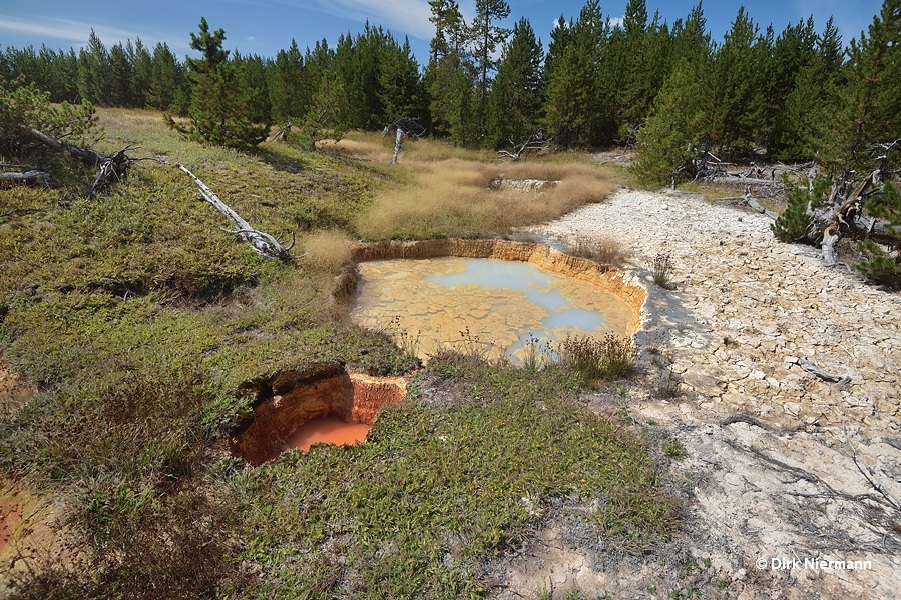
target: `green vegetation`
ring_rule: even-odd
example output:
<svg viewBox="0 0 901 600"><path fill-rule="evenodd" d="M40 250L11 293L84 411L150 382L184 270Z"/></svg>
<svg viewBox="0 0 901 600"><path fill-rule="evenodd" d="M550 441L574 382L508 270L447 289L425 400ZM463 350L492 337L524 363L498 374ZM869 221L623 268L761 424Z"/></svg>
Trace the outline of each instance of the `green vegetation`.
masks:
<svg viewBox="0 0 901 600"><path fill-rule="evenodd" d="M251 382L275 373L335 362L375 374L408 373L418 361L388 335L342 324L330 290L363 228L384 221L382 197L412 189L431 198L446 184L433 174L454 169L472 184L471 203L447 200L440 216L368 233L369 237L509 233L510 225L604 198L609 186L594 167L572 160L523 161L502 167L506 176L560 179L556 199L540 213L507 209L521 196L487 187L500 171L478 160L486 156L427 141L411 144L397 168L389 167L390 139L357 133L316 153L285 143L262 144L254 153L184 141L153 112L103 109L93 118L117 148L140 140L142 151L170 164L137 163L130 176L90 203L80 199L93 172L60 156L72 175L57 189L11 188L0 195L0 334L4 364L29 375L44 391L29 403L0 417L0 471L64 502L73 546L85 551L74 567L60 560L22 576L15 589L19 597L142 597L161 592L176 597L304 595L371 597L486 595L486 564L514 544L518 531L536 521L522 497L539 506L563 497L603 497L592 516L600 535L621 536L637 549L672 531L676 514L657 480L646 444L575 402L581 379L560 365L528 371L445 353L411 384L412 398L381 414L364 447L321 447L308 454L292 453L254 470L226 455L227 437L249 416L255 398ZM188 163L222 198L255 225L272 232L297 231L299 260L292 264L264 260L219 227L226 224L171 162ZM427 377L443 380L452 400L439 405L419 388ZM489 221L481 215L512 213ZM367 154L369 163L348 155Z"/></svg>
<svg viewBox="0 0 901 600"><path fill-rule="evenodd" d="M901 229L901 192L896 185L886 183L883 194L869 199L868 213L875 217L886 221L888 233L894 236L894 243L890 246L881 246L872 240L863 240L858 246L864 257L856 266L866 277L877 282L897 289L901 288Z"/></svg>
<svg viewBox="0 0 901 600"><path fill-rule="evenodd" d="M553 497L607 490L609 500L592 516L612 534L647 542L669 530L673 506L660 495L643 442L630 438L607 421L573 404L574 382L565 371L549 370L528 374L510 367L499 368L446 355L429 363L429 374L453 373L454 382L466 391L457 405L432 406L428 398L407 402L382 412L365 445L350 451L330 447L288 457L272 467L243 472L240 479L245 530L256 539L246 558L262 566L277 557L277 568L290 577L266 591L279 596L288 582L301 586L329 584L321 593L366 597L462 597L485 594L481 561L512 542L518 529L531 520L522 497L538 506ZM350 581L342 575L349 570L357 575Z"/></svg>
<svg viewBox="0 0 901 600"><path fill-rule="evenodd" d="M621 243L615 239L609 238L579 238L567 245L567 252L572 255L593 260L603 264L607 264L620 267L625 259L626 253Z"/></svg>
<svg viewBox="0 0 901 600"><path fill-rule="evenodd" d="M785 209L770 227L777 238L784 242L796 242L804 239L813 220L807 211L809 203L815 206L823 205L828 197L830 182L825 178L820 178L814 182L813 188L794 186L790 188Z"/></svg>

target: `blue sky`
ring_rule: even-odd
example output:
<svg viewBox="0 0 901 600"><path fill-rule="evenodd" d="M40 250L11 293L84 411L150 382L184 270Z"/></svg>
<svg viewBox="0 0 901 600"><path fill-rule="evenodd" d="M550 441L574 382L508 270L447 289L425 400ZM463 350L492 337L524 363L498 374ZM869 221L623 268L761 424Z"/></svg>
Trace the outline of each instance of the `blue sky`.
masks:
<svg viewBox="0 0 901 600"><path fill-rule="evenodd" d="M433 32L427 0L208 0L194 1L152 0L148 2L75 2L71 0L0 0L0 46L26 47L77 48L86 43L91 27L108 47L117 42L139 37L150 49L158 42L166 42L179 57L190 53L189 32L196 32L200 17L205 16L212 29L224 28L227 38L225 46L245 53L272 56L296 38L302 50L324 37L333 46L341 32L359 33L367 19L388 29L400 40L408 35L414 52L421 64L427 58L429 41ZM743 3L751 17L763 28L772 22L778 34L787 25L813 15L819 31L832 14L846 44L868 26L883 3L875 0L748 0ZM537 33L546 44L554 21L562 13L567 18L577 16L585 0L508 0L512 10L507 26L525 15ZM709 30L718 42L729 28L742 3L707 0L704 5ZM686 16L698 0L647 1L649 14L657 9L667 22ZM621 18L627 0L602 1L600 6L607 18ZM474 0L459 0L465 18L474 14Z"/></svg>

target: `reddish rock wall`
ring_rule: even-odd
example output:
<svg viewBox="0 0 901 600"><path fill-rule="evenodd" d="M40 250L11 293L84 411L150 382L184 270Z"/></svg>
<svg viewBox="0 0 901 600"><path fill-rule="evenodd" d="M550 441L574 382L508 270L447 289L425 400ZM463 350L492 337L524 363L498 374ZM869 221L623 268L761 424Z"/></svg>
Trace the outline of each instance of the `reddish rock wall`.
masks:
<svg viewBox="0 0 901 600"><path fill-rule="evenodd" d="M331 415L337 416L349 423L360 423L371 424L384 404L400 402L406 395L406 377L373 377L341 370L340 372L315 375L294 381L292 389L286 390L277 389L278 393L255 407L253 420L245 430L230 440L231 451L233 455L242 457L249 463L255 466L275 458L287 449L287 442L299 427L311 419ZM292 379L280 374L281 379Z"/></svg>

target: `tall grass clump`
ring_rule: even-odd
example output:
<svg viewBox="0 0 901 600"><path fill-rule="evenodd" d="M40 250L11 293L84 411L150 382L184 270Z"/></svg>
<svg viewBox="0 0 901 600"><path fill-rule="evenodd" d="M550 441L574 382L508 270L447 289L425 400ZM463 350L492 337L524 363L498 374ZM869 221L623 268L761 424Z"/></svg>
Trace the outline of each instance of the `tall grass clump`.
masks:
<svg viewBox="0 0 901 600"><path fill-rule="evenodd" d="M622 377L630 372L634 366L636 351L634 345L629 337L622 337L612 334L608 334L602 339L597 339L590 337L566 337L559 345L558 353L560 357L560 363L565 367L576 372L585 383L589 384L601 380L608 381Z"/></svg>
<svg viewBox="0 0 901 600"><path fill-rule="evenodd" d="M653 282L661 288L671 290L675 287L671 281L671 276L673 268L673 264L670 252L660 252L651 261L649 266L652 272Z"/></svg>
<svg viewBox="0 0 901 600"><path fill-rule="evenodd" d="M621 266L625 257L625 252L621 243L617 240L609 238L578 238L567 245L567 249L568 253L578 257L585 258L596 261L600 263L616 266Z"/></svg>
<svg viewBox="0 0 901 600"><path fill-rule="evenodd" d="M303 239L303 249L304 255L300 261L312 271L326 274L335 274L346 263L350 260L353 241L343 232L332 230L323 230L312 233Z"/></svg>

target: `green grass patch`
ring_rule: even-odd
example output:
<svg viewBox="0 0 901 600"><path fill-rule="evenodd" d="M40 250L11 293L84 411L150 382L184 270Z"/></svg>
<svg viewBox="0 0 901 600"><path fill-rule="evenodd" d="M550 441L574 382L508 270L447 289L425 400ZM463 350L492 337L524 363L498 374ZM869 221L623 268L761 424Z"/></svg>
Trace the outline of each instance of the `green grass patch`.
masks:
<svg viewBox="0 0 901 600"><path fill-rule="evenodd" d="M560 179L561 198L536 202L486 188L500 168L481 155L429 142L408 144L398 169L380 161L390 152L390 140L354 133L344 147L313 154L286 144L266 144L249 154L182 141L151 111L100 110L107 153L133 143L141 148L130 153L165 161L134 163L129 177L89 203L78 196L94 176L90 170L68 164L63 188L43 190L16 188L0 193L0 345L3 361L29 377L42 391L20 410L0 415L0 471L54 495L67 509L74 546L85 550L84 565L68 571L63 560L30 573L16 588L21 597L171 596L440 597L480 596L487 593L485 562L508 549L517 530L533 520L522 499L539 504L555 497L597 498L598 533L643 541L670 531L670 504L661 493L644 443L573 402L581 381L567 369L553 366L531 372L469 360L436 359L427 376L442 378L458 402L439 406L415 397L381 414L366 445L355 449L321 448L252 470L225 455L226 437L249 415L254 398L247 382L326 361L377 374L408 373L417 363L387 335L334 321L332 286L355 238L479 235L546 218L606 195L603 173L575 159L550 158L543 163L503 166L505 176ZM254 226L278 236L294 231L301 260L289 264L264 260L223 228L230 224L198 195L193 183L171 165L181 161ZM436 172L435 183L460 194L444 197L444 210L420 222L415 199L436 189L416 187ZM407 195L393 224L387 207L395 193ZM541 204L553 200L551 212L521 206ZM468 187L484 196L470 204Z"/></svg>
<svg viewBox="0 0 901 600"><path fill-rule="evenodd" d="M241 473L235 491L241 498L247 550L241 558L266 567L265 594L279 595L291 589L307 590L311 597L348 596L363 598L406 597L454 598L486 594L484 562L512 545L517 532L536 518L527 511L527 501L539 506L553 497L603 498L595 518L601 532L644 543L670 532L673 506L662 494L644 442L575 403L577 381L563 368L526 374L517 368L491 366L479 361L457 361L453 367L464 401L436 406L427 398L416 398L382 411L364 446L354 448L318 447L308 454L287 454L277 463ZM438 359L427 370L433 375L448 372ZM297 561L298 552L309 559Z"/></svg>

